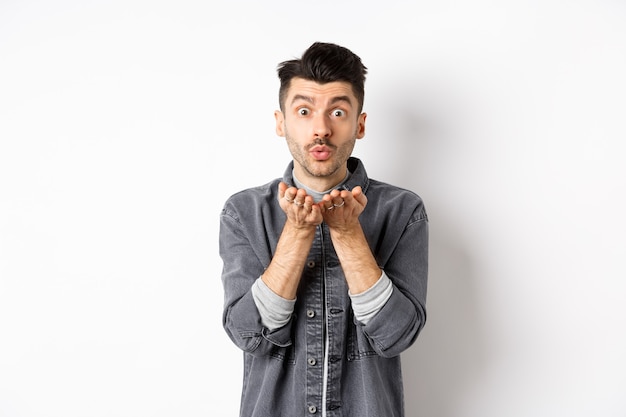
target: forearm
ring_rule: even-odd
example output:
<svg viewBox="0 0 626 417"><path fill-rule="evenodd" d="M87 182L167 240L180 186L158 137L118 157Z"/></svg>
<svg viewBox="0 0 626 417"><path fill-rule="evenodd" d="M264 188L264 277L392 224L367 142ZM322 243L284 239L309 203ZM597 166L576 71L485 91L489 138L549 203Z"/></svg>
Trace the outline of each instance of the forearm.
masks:
<svg viewBox="0 0 626 417"><path fill-rule="evenodd" d="M315 235L315 227L306 227L308 228L295 227L288 222L285 225L280 237L274 255L270 264L261 277L263 281L274 293L283 298L289 300L295 299L297 290L302 272Z"/></svg>
<svg viewBox="0 0 626 417"><path fill-rule="evenodd" d="M349 293L355 318L361 323L365 325L368 324L371 319L374 318L387 302L393 293L393 284L384 271L381 276L375 284L367 290L358 294Z"/></svg>
<svg viewBox="0 0 626 417"><path fill-rule="evenodd" d="M428 222L424 211L418 208L410 222L402 231L400 240L395 244L389 258L385 258L381 260L385 273L393 283L393 292L383 307L364 325L362 330L372 342L373 346L381 356L388 357L399 354L414 342L426 322L426 302L428 263Z"/></svg>
<svg viewBox="0 0 626 417"><path fill-rule="evenodd" d="M378 281L382 273L382 269L378 266L359 223L356 223L352 228L343 230L331 229L331 237L336 252L339 259L351 294L359 294L369 289Z"/></svg>
<svg viewBox="0 0 626 417"><path fill-rule="evenodd" d="M260 315L263 326L270 330L274 330L285 326L291 318L295 305L295 300L288 300L276 295L260 278L256 280L251 289L253 298Z"/></svg>

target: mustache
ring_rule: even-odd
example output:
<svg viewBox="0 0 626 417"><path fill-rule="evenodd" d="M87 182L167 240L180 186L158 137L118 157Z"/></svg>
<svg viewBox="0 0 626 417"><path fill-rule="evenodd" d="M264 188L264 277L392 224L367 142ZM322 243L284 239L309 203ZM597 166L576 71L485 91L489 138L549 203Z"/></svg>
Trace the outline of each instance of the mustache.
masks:
<svg viewBox="0 0 626 417"><path fill-rule="evenodd" d="M309 149L315 146L326 146L331 148L335 148L335 146L328 143L328 140L324 138L316 138L313 143L308 146L308 150Z"/></svg>

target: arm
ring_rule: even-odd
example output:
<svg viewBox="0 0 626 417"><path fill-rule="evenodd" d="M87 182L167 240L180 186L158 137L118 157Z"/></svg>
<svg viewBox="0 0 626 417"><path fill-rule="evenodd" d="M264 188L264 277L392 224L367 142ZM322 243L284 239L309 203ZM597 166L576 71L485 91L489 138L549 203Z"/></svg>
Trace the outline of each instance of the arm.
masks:
<svg viewBox="0 0 626 417"><path fill-rule="evenodd" d="M322 221L322 217L320 207L314 204L312 197L307 195L305 190L299 190L294 187L288 188L286 184L280 182L279 189L279 204L288 217L283 229L272 261L262 276L263 282L276 294L285 299L291 300L295 299L297 290L302 272L315 235L316 228Z"/></svg>
<svg viewBox="0 0 626 417"><path fill-rule="evenodd" d="M333 192L329 197L325 197L325 209L331 212L324 211L325 220L331 228L331 237L346 277L356 317L359 322L356 331L363 332L379 355L386 357L396 356L412 344L423 327L426 319L425 305L428 259L428 220L423 206L420 201L411 215L401 219L396 217L390 226L386 226L388 242L393 240L393 244L388 244L385 253L377 253L374 259L357 216L364 210L367 201L359 188L355 187L352 191ZM360 320L356 303L361 296L368 296L372 289L378 291L386 280L390 280L393 288L372 313L367 315L367 320ZM334 204L341 205L342 198L345 203L339 208L330 209ZM384 270L382 276L376 258Z"/></svg>
<svg viewBox="0 0 626 417"><path fill-rule="evenodd" d="M367 205L367 198L363 193L361 187L355 187L352 191L342 190L343 191L334 190L325 196L320 204L324 211L324 219L330 230L331 239L340 262L351 294L360 294L372 287L381 277L382 272L374 257L367 241L358 218Z"/></svg>
<svg viewBox="0 0 626 417"><path fill-rule="evenodd" d="M288 190L286 185L280 184L278 192L280 206L287 215L281 234L277 239L276 248L273 253L267 242L272 232L260 232L241 219L251 218L243 213L239 215L237 207L243 206L250 201L239 201L228 204L222 213L220 227L220 251L224 264L222 279L225 293L223 323L226 332L236 345L245 351L260 355L266 354L275 346L290 346L291 320L287 313L284 326L279 328L267 327L266 323L274 321L273 312L267 310L268 305L259 306L259 293L263 302L264 293L252 289L259 286L257 280L262 279L265 290L271 290L270 297L280 297L286 301L294 299L301 273L313 236L309 237L307 230L315 234L315 226L312 222L321 221L320 207L314 208L310 197L294 188ZM298 192L298 202L309 202L302 205L295 205L287 200L294 200ZM277 223L265 218L261 222L266 226ZM285 308L279 313L285 315ZM281 306L289 305L288 301Z"/></svg>
<svg viewBox="0 0 626 417"><path fill-rule="evenodd" d="M413 344L426 322L426 302L428 263L428 221L423 206L419 206L404 225L399 225L399 231L396 242L390 255L380 260L386 274L393 283L393 291L387 302L367 323L357 326L357 331L363 331L378 354L384 357L390 357L398 355Z"/></svg>

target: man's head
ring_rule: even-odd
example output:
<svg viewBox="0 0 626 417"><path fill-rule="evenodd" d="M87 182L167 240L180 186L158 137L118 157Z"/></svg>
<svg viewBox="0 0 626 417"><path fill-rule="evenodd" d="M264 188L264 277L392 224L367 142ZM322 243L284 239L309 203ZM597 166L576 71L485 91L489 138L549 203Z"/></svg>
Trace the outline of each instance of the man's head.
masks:
<svg viewBox="0 0 626 417"><path fill-rule="evenodd" d="M316 42L305 51L301 58L282 62L278 67L278 75L280 80L279 101L280 107L284 112L284 101L293 78L300 78L322 84L337 81L346 82L350 84L359 104L358 113L362 111L364 100L364 85L367 72L367 68L362 64L361 59L347 48L331 43Z"/></svg>
<svg viewBox="0 0 626 417"><path fill-rule="evenodd" d="M347 162L353 150L356 140L364 137L366 113L362 112L366 69L359 58L347 49L333 44L315 43L303 54L302 59L283 62L279 67L278 72L281 80L280 101L281 110L275 111L276 127L277 135L285 138L294 160L294 175L309 188L320 191L326 190L336 185L345 177L347 170Z"/></svg>

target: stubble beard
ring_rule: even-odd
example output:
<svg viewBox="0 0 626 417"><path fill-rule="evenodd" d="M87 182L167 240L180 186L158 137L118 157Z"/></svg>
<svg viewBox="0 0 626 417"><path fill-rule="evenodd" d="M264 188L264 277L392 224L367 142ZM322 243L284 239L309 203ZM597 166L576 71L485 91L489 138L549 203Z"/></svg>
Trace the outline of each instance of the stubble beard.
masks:
<svg viewBox="0 0 626 417"><path fill-rule="evenodd" d="M312 143L302 148L299 147L295 140L290 136L288 132L285 132L285 136L288 146L293 158L302 168L306 173L312 177L321 178L326 177L330 177L344 167L353 150L356 139L356 135L349 141L344 144L340 147L330 144L327 139L322 138L318 138ZM310 147L324 145L331 149L333 154L332 161L317 161L312 158L309 153Z"/></svg>

